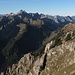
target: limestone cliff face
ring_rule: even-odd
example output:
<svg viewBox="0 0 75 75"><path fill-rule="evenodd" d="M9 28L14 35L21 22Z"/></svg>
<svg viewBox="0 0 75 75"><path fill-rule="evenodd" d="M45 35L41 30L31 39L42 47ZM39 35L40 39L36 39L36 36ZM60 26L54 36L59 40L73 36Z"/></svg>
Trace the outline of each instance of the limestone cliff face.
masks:
<svg viewBox="0 0 75 75"><path fill-rule="evenodd" d="M40 56L35 59L34 55L33 55L30 53L27 54L23 56L17 64L13 64L12 67L9 67L6 72L2 72L0 75L73 75L75 72L75 40L71 40L73 41L68 41L59 46L57 46L51 49L51 45L54 43L52 41L46 45L44 52L42 55L43 56Z"/></svg>
<svg viewBox="0 0 75 75"><path fill-rule="evenodd" d="M75 42L70 42L72 41L68 42L67 42L61 45L50 50L48 50L47 55L46 64L45 68L41 73L41 75L72 75L71 72L72 74L72 70L73 72L75 68L72 67L75 67Z"/></svg>

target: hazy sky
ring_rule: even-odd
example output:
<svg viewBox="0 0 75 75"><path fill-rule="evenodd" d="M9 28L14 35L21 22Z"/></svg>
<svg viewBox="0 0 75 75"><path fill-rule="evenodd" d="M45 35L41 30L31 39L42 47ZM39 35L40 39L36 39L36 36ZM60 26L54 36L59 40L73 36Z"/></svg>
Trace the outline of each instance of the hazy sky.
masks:
<svg viewBox="0 0 75 75"><path fill-rule="evenodd" d="M1 14L13 12L15 13L19 11L21 9L22 9L28 12L35 12L47 14L52 15L67 15L65 16L70 15L75 15L75 0L0 0L0 12Z"/></svg>

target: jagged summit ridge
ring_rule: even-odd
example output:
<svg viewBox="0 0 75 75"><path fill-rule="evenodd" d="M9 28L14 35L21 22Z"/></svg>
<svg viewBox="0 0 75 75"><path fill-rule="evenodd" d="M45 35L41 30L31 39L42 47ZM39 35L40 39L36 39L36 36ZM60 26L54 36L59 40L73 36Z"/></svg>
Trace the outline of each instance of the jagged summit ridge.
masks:
<svg viewBox="0 0 75 75"><path fill-rule="evenodd" d="M56 16L47 15L36 13L28 13L24 10L21 9L20 11L16 13L12 13L12 12L8 14L4 14L7 15L13 16L16 15L23 15L27 14L32 17L35 17L39 19L47 18L55 21L56 23L63 22L62 20L64 19L64 21L71 22L75 21L74 17L75 17L75 16L71 16L73 17L69 16L64 16L54 15ZM59 21L58 22L58 20L59 20Z"/></svg>

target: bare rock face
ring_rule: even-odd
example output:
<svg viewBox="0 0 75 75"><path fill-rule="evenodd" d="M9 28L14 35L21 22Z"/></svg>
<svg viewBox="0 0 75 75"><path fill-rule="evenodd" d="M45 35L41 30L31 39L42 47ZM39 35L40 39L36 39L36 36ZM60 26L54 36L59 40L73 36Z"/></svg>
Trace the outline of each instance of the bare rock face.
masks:
<svg viewBox="0 0 75 75"><path fill-rule="evenodd" d="M34 64L33 71L34 71L34 75L40 75L41 71L45 68L46 62L46 56L48 55L45 54L43 55L42 56L42 57L37 59Z"/></svg>
<svg viewBox="0 0 75 75"><path fill-rule="evenodd" d="M25 55L24 54L24 58L23 56L17 64L13 64L11 69L11 67L8 68L5 74L8 75L32 75L32 73L30 71L31 68L34 60L34 58L30 53ZM2 72L1 75L4 75Z"/></svg>
<svg viewBox="0 0 75 75"><path fill-rule="evenodd" d="M68 70L71 68L67 69L69 68L67 67L72 67L73 64L75 67L74 63L75 65L75 42L67 42L63 44L48 51L47 56L47 57L46 61L47 59L45 68L42 72L41 75L71 75L70 73L72 73ZM66 73L67 74L65 74L65 73Z"/></svg>

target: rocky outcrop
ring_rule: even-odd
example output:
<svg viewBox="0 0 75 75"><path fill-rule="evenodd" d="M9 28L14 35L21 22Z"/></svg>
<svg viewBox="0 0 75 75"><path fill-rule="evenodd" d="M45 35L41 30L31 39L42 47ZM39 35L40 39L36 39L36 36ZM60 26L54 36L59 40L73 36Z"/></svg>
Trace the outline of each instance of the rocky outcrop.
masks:
<svg viewBox="0 0 75 75"><path fill-rule="evenodd" d="M46 63L46 59L47 55L45 54L44 54L40 57L42 58L39 58L35 61L33 69L34 75L40 75L41 71L45 68Z"/></svg>
<svg viewBox="0 0 75 75"><path fill-rule="evenodd" d="M63 44L48 51L47 55L47 59L45 68L42 72L41 75L66 75L70 75L70 72L68 72L69 69L66 67L70 66L75 63L75 42L67 42ZM65 69L67 68L67 70ZM75 65L74 64L74 66L75 66ZM65 73L66 73L67 74L65 74Z"/></svg>
<svg viewBox="0 0 75 75"><path fill-rule="evenodd" d="M19 64L13 64L11 69L11 67L8 68L5 74L8 75L31 75L31 74L30 70L34 61L34 56L33 56L29 53L25 55L20 59L21 60L17 63ZM3 74L2 72L1 75Z"/></svg>

